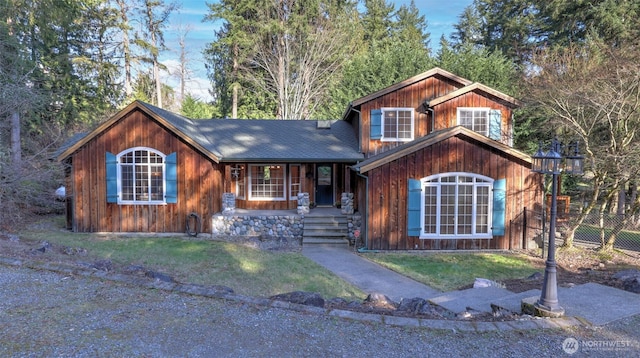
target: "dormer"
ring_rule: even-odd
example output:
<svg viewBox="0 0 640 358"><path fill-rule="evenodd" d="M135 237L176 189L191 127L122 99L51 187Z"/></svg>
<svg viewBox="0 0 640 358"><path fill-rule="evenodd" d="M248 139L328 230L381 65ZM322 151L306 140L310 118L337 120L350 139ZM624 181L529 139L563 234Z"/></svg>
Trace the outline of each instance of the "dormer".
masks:
<svg viewBox="0 0 640 358"><path fill-rule="evenodd" d="M342 118L351 122L357 131L360 149L367 158L384 152L427 135L435 131L460 125L482 134L487 137L508 145L512 145L512 112L519 104L516 99L479 83L475 83L439 68L435 68L423 73L351 102Z"/></svg>

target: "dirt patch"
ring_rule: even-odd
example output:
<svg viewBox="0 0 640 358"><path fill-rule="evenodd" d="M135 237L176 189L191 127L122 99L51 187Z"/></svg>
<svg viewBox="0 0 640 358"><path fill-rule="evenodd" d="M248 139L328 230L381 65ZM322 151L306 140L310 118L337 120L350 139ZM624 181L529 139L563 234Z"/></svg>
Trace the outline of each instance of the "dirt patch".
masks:
<svg viewBox="0 0 640 358"><path fill-rule="evenodd" d="M602 254L595 249L585 248L573 248L569 249L559 248L556 255L558 287L569 287L586 283L596 283L622 289L622 282L611 278L615 273L628 269L640 269L640 253L616 252L609 254ZM518 293L533 289L541 289L544 276L545 260L535 256L531 253L527 253L530 260L540 268L539 274L534 277L501 281L508 290Z"/></svg>

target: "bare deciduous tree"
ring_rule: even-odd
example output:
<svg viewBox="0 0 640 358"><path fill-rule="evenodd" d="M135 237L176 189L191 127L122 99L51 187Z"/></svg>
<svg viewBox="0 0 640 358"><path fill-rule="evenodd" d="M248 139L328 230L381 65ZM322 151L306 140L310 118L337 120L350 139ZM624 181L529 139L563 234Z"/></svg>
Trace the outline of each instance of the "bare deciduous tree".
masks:
<svg viewBox="0 0 640 358"><path fill-rule="evenodd" d="M312 16L307 9L299 9L294 0L281 0L271 2L272 6L263 9L261 16L267 20L261 22L254 43L256 47L253 56L244 69L249 78L261 90L276 94L277 104L277 117L281 119L309 119L316 106L326 94L327 88L344 63L349 49L349 32L340 27L345 23L318 8Z"/></svg>
<svg viewBox="0 0 640 358"><path fill-rule="evenodd" d="M637 60L640 50L636 45L627 45L614 48L592 40L588 45L572 46L560 49L546 49L534 55L533 61L535 72L528 77L528 97L532 104L548 116L550 125L557 130L556 135L579 138L583 144L582 148L586 155L588 173L592 187L588 204L566 232L565 245L571 247L575 231L584 220L587 214L600 204L600 212L604 212L604 205L640 173L640 142L637 137L640 133L640 64ZM604 250L612 249L616 234L632 216L627 215L602 244ZM640 209L640 202L635 201L630 208L630 214Z"/></svg>

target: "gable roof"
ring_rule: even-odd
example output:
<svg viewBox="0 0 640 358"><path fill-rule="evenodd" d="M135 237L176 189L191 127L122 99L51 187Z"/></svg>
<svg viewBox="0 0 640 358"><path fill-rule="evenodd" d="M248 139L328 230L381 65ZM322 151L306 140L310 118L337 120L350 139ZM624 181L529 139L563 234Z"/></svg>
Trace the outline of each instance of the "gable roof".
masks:
<svg viewBox="0 0 640 358"><path fill-rule="evenodd" d="M393 92L417 82L424 80L424 79L438 75L448 78L464 86L471 84L473 82L435 66L433 69L427 71L397 83L373 93L355 100L351 102L351 106L356 107L364 103Z"/></svg>
<svg viewBox="0 0 640 358"><path fill-rule="evenodd" d="M135 110L140 110L167 128L171 133L182 138L188 143L192 145L199 150L205 155L216 162L220 160L218 153L212 153L201 144L200 141L185 135L185 131L191 131L195 129L192 120L147 104L141 101L136 100L84 136L78 139L74 136L62 146L67 148L57 155L56 159L60 161L64 160L87 143L127 115ZM203 137L198 139L206 141Z"/></svg>
<svg viewBox="0 0 640 358"><path fill-rule="evenodd" d="M357 172L364 173L412 153L420 149L425 148L442 141L455 136L463 136L475 140L528 163L531 163L531 157L527 154L499 142L491 139L462 126L458 126L436 131L435 131L426 136L420 138L365 160L351 167Z"/></svg>
<svg viewBox="0 0 640 358"><path fill-rule="evenodd" d="M345 111L342 118L346 118L349 113L354 107L358 107L364 103L393 92L410 85L428 78L438 75L449 79L460 84L462 86L466 86L472 84L473 82L438 67L435 67L427 71L397 83L373 93L350 102Z"/></svg>
<svg viewBox="0 0 640 358"><path fill-rule="evenodd" d="M505 102L512 107L517 107L521 105L518 100L508 95L496 90L477 82L475 82L459 89L451 92L447 94L430 100L425 101L426 107L431 108L437 105L470 92L476 91L480 91L490 95L499 99Z"/></svg>
<svg viewBox="0 0 640 358"><path fill-rule="evenodd" d="M83 137L71 140L57 156L58 161L63 160L132 111L139 109L164 126L172 133L194 147L207 157L216 162L227 161L246 161L250 162L281 161L315 162L319 161L354 162L363 159L363 154L359 152L354 130L349 123L342 121L332 121L329 128L318 128L318 121L284 120L251 120L229 119L210 119L194 120L140 101L135 101L124 109Z"/></svg>

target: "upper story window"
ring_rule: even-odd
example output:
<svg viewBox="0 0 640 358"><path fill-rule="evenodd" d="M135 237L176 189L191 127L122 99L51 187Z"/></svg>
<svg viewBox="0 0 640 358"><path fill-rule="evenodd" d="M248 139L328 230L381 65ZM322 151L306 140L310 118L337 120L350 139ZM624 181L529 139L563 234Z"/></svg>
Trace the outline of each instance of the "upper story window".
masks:
<svg viewBox="0 0 640 358"><path fill-rule="evenodd" d="M371 139L379 139L383 141L410 141L414 139L414 110L411 108L381 108L380 110L371 110Z"/></svg>
<svg viewBox="0 0 640 358"><path fill-rule="evenodd" d="M464 106L457 109L457 120L458 124L492 139L500 141L502 138L502 132L501 111L488 108L474 107L465 108Z"/></svg>
<svg viewBox="0 0 640 358"><path fill-rule="evenodd" d="M176 202L176 154L165 155L154 149L143 147L136 147L125 150L117 155L107 152L106 156L107 176L107 202L116 202L120 204L160 204Z"/></svg>
<svg viewBox="0 0 640 358"><path fill-rule="evenodd" d="M484 135L488 137L489 131L489 108L458 108L458 124L463 126L469 129Z"/></svg>

